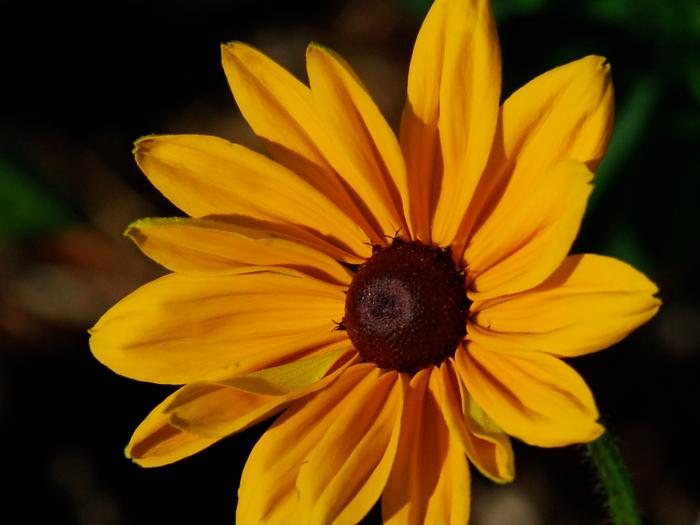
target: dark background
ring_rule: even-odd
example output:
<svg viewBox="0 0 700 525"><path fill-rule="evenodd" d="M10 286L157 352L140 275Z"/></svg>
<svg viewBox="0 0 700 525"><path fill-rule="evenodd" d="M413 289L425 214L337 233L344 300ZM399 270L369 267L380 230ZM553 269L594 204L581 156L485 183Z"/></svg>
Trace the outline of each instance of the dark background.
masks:
<svg viewBox="0 0 700 525"><path fill-rule="evenodd" d="M339 2L189 1L180 0L34 3L0 1L0 445L5 488L0 496L0 522L94 524L233 523L239 475L249 450L266 426L259 426L180 463L159 469L143 470L124 459L122 451L137 424L169 389L121 378L99 364L89 353L86 331L107 308L137 286L163 273L121 235L127 224L140 217L176 215L177 211L147 183L131 159L132 142L141 135L157 132L213 134L259 148L234 104L220 66L219 44L231 40L250 41L303 78L305 44L313 39L336 49L353 65L392 124L396 125L405 94L405 78L413 40L428 4L427 0L360 0ZM614 140L602 167L576 251L593 251L625 259L649 274L660 285L664 306L656 318L614 349L573 361L592 387L607 425L617 437L630 469L648 524L696 524L700 518L699 462L693 426L699 414L700 331L698 217L700 149L700 2L693 0L594 0L583 2L544 0L495 0L504 61L504 95L551 67L591 53L606 55L612 64L618 111ZM511 486L497 487L474 474L472 522L477 525L589 524L606 522L603 497L583 448L548 450L516 445L517 479ZM379 520L376 508L367 522Z"/></svg>

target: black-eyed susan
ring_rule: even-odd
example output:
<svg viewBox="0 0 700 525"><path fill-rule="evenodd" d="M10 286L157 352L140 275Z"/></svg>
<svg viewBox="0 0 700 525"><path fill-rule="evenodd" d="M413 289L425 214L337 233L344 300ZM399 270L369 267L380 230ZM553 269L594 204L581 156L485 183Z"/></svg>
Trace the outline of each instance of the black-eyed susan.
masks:
<svg viewBox="0 0 700 525"><path fill-rule="evenodd" d="M548 447L592 441L603 432L593 398L583 379L560 358L594 352L615 343L653 316L659 306L654 283L625 263L595 254L568 255L586 206L594 170L604 154L612 126L613 102L610 68L603 58L590 56L549 71L518 90L499 107L501 77L499 43L487 0L436 0L417 37L409 71L407 99L398 140L351 69L328 49L310 44L307 54L309 88L257 50L237 42L222 46L224 70L241 111L269 151L272 159L218 138L198 135L152 136L136 142L135 160L154 185L191 218L143 219L126 231L146 254L173 272L140 288L109 310L92 329L91 346L94 356L117 373L143 381L183 386L147 415L127 447L127 456L147 468L177 461L266 418L284 412L253 448L241 478L237 523L356 523L380 498L386 523L466 523L469 513L470 464L496 482L512 481L515 469L509 435L533 445Z"/></svg>

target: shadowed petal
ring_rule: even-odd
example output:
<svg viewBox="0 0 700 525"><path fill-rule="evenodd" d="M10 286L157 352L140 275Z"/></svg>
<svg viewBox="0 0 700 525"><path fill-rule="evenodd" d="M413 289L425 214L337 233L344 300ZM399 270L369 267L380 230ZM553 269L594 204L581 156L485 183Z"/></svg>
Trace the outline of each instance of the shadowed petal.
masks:
<svg viewBox="0 0 700 525"><path fill-rule="evenodd" d="M585 164L592 172L596 169L606 150L611 134L614 109L613 89L610 74L610 67L601 56L590 56L553 69L537 77L511 95L503 104L497 134L487 169L480 182L462 226L454 252L460 254L463 247L458 240L468 238L477 223L485 220L507 187L513 201L523 200L539 185L543 183L543 176L556 164L566 159L572 159Z"/></svg>
<svg viewBox="0 0 700 525"><path fill-rule="evenodd" d="M178 390L153 409L135 431L125 451L126 456L142 467L156 467L169 464L192 455L215 443L218 439L206 438L183 431L169 424L169 415L165 413L165 408L173 401L180 391Z"/></svg>
<svg viewBox="0 0 700 525"><path fill-rule="evenodd" d="M234 214L245 215L256 219L298 225L313 232L331 244L338 246L355 255L367 254L366 235L357 224L324 195L294 173L265 157L246 148L215 137L195 135L148 136L136 142L135 157L139 166L153 184L173 203L192 217Z"/></svg>
<svg viewBox="0 0 700 525"><path fill-rule="evenodd" d="M625 263L612 258L591 254L568 256L553 275L539 286L524 293L473 304L474 311L468 331L470 338L485 348L511 350L534 350L567 357L585 354L605 348L621 340L656 314L662 302L653 295L658 291L656 285L640 272Z"/></svg>
<svg viewBox="0 0 700 525"><path fill-rule="evenodd" d="M352 361L348 358L357 354L348 341L341 341L313 356L276 367L269 368L221 381L193 383L182 388L165 411L171 416L171 424L187 432L205 437L220 438L238 432L279 412L288 406L291 402L324 388L337 378Z"/></svg>
<svg viewBox="0 0 700 525"><path fill-rule="evenodd" d="M573 369L558 358L546 354L526 351L506 353L487 350L470 340L465 348L459 348L455 357L456 368L468 391L493 421L506 432L529 444L544 447L562 446L593 441L603 433L603 427L597 423L598 413L591 393L584 381Z"/></svg>
<svg viewBox="0 0 700 525"><path fill-rule="evenodd" d="M327 124L323 121L316 108L309 88L264 54L248 45L238 42L233 42L222 46L222 62L231 89L242 114L276 161L295 172L320 191L354 219L374 242L384 242L382 232L376 223L371 210L358 204L352 193L340 179L330 161L343 154L328 137Z"/></svg>
<svg viewBox="0 0 700 525"><path fill-rule="evenodd" d="M278 365L310 353L326 345L347 338L345 333L333 330L333 319L341 319L344 306L343 288L311 278L288 269L261 267L245 267L224 275L199 276L171 274L144 285L119 302L103 315L91 331L90 347L95 357L117 373L143 381L176 384L212 380Z"/></svg>
<svg viewBox="0 0 700 525"><path fill-rule="evenodd" d="M367 375L364 381L356 385L351 395L344 399L337 400L344 410L337 415L333 424L301 465L296 485L299 496L300 517L302 522L312 524L339 523L355 523L361 520L379 498L384 489L394 461L400 432L404 400L404 375L392 371L384 372L377 370Z"/></svg>
<svg viewBox="0 0 700 525"><path fill-rule="evenodd" d="M388 477L398 441L403 400L403 386L395 373L381 374L372 363L350 366L332 385L307 400L294 404L262 437L251 453L242 475L236 519L238 524L277 523L296 521L305 523L358 522L378 498Z"/></svg>
<svg viewBox="0 0 700 525"><path fill-rule="evenodd" d="M591 189L592 173L581 163L574 161L563 161L551 169L533 191L524 196L517 195L508 189L494 211L475 233L466 250L464 259L470 283L469 298L474 301L520 292L538 285L554 272L566 256L578 232Z"/></svg>
<svg viewBox="0 0 700 525"><path fill-rule="evenodd" d="M487 477L499 483L511 482L514 477L514 459L509 437L491 421L475 402L459 379L454 367L453 359L443 362L434 375L439 375L439 399L440 408L452 435L460 444L472 463Z"/></svg>
<svg viewBox="0 0 700 525"><path fill-rule="evenodd" d="M440 379L438 371L434 368L421 370L412 378L405 407L405 413L399 445L393 469L382 498L382 513L385 524L395 525L432 523L462 525L468 522L470 507L470 481L469 466L463 449L446 424L437 401Z"/></svg>
<svg viewBox="0 0 700 525"><path fill-rule="evenodd" d="M500 50L489 0L437 0L433 5L417 38L409 72L407 104L402 117L401 142L407 165L414 228L419 239L446 246L452 243L488 159L497 121L501 80ZM424 232L431 214L432 218L431 232Z"/></svg>
<svg viewBox="0 0 700 525"><path fill-rule="evenodd" d="M313 98L319 113L327 124L330 137L339 150L339 157L331 159L340 174L374 213L385 234L392 234L406 228L403 199L407 199L407 187L404 161L396 137L367 92L348 65L333 52L313 44L307 48L307 68Z"/></svg>
<svg viewBox="0 0 700 525"><path fill-rule="evenodd" d="M142 219L131 224L126 233L144 253L171 271L194 274L223 273L242 266L255 265L288 267L317 278L348 286L351 280L350 272L326 254L302 244L225 222L199 219L167 218L163 219Z"/></svg>

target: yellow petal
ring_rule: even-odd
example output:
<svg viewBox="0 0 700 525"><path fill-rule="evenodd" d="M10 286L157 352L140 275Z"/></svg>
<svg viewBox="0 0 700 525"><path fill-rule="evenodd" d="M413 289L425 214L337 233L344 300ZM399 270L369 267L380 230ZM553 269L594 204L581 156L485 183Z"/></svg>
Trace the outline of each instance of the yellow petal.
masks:
<svg viewBox="0 0 700 525"><path fill-rule="evenodd" d="M406 228L404 217L404 204L408 208L406 172L403 158L396 137L367 92L354 73L344 61L324 48L311 44L307 50L307 69L313 97L319 112L327 123L330 137L337 147L328 151L328 155L337 152L330 160L341 175L375 215L384 233L391 235Z"/></svg>
<svg viewBox="0 0 700 525"><path fill-rule="evenodd" d="M614 106L613 90L610 73L610 67L605 58L598 56L589 56L553 69L537 77L511 95L503 104L503 162L516 165L511 184L523 185L521 191L526 191L537 183L538 174L564 159L572 159L586 164L591 170L595 170L607 148L612 129Z"/></svg>
<svg viewBox="0 0 700 525"><path fill-rule="evenodd" d="M178 391L168 397L153 410L136 429L125 451L127 457L143 467L155 467L169 464L194 454L215 443L218 439L205 438L186 432L174 427L169 424L169 415L165 414L165 409L179 393Z"/></svg>
<svg viewBox="0 0 700 525"><path fill-rule="evenodd" d="M559 359L547 354L525 351L506 353L487 350L470 340L465 348L458 349L455 358L456 369L469 392L493 421L507 433L529 444L544 447L562 446L593 441L603 433L603 427L597 423L598 412L590 390L580 376L569 366Z"/></svg>
<svg viewBox="0 0 700 525"><path fill-rule="evenodd" d="M222 46L222 62L230 86L242 114L276 161L298 174L352 217L374 242L383 242L382 233L372 221L369 210L362 211L354 201L326 157L328 151L336 146L328 143L326 126L316 111L310 90L287 71L258 50L238 41Z"/></svg>
<svg viewBox="0 0 700 525"><path fill-rule="evenodd" d="M176 384L212 380L278 365L314 351L322 346L347 338L344 332L334 331L333 319L341 320L344 309L343 287L319 281L289 269L258 267L245 267L225 275L198 276L171 274L144 285L107 311L91 331L90 347L95 357L117 373L143 381Z"/></svg>
<svg viewBox="0 0 700 525"><path fill-rule="evenodd" d="M658 312L660 301L653 295L658 291L656 285L645 276L627 264L612 258L590 254L567 257L553 275L539 286L527 292L474 304L475 315L470 319L469 338L490 349L518 349L535 350L567 357L580 355L603 349L619 341Z"/></svg>
<svg viewBox="0 0 700 525"><path fill-rule="evenodd" d="M437 369L423 369L412 378L406 402L399 446L393 469L382 498L382 512L385 525L395 525L432 523L462 525L468 522L470 507L470 481L469 468L464 451L445 423L436 399L439 379Z"/></svg>
<svg viewBox="0 0 700 525"><path fill-rule="evenodd" d="M432 241L440 246L452 244L489 156L498 118L501 78L500 48L489 0L442 0L444 7L438 1L433 8L444 18L441 22L429 22L425 37L429 53L436 58L427 58L426 47L413 51L416 56L415 72L412 77L418 85L410 86L408 103L416 112L418 131L423 124L434 125L430 119L436 118L443 169L439 195L432 224ZM435 77L439 73L439 90L436 94L435 79L419 80L421 75ZM426 60L435 60L442 63L440 70L434 65L425 65ZM429 127L424 140L436 140ZM440 102L420 99L437 95ZM435 166L434 160L427 168Z"/></svg>
<svg viewBox="0 0 700 525"><path fill-rule="evenodd" d="M244 469L238 494L239 500L235 521L242 525L265 523L279 523L302 522L296 483L300 469L306 460L352 404L358 388L370 382L376 385L376 367L371 364L359 364L349 368L326 389L305 400L297 401L265 433L252 450Z"/></svg>
<svg viewBox="0 0 700 525"><path fill-rule="evenodd" d="M348 358L356 353L349 341L342 341L323 350L319 354L283 365L246 374L222 381L193 383L182 388L165 411L171 416L171 424L181 430L205 437L221 438L242 430L265 419L287 407L291 402L328 386L351 362Z"/></svg>
<svg viewBox="0 0 700 525"><path fill-rule="evenodd" d="M475 233L465 252L464 259L471 285L470 299L477 301L526 290L539 284L552 274L566 256L578 232L590 192L592 173L581 163L574 161L563 161L551 169L531 192L523 196L511 191L509 187L494 211Z"/></svg>
<svg viewBox="0 0 700 525"><path fill-rule="evenodd" d="M503 104L497 134L489 164L476 192L458 237L467 239L480 215L487 214L507 186L515 202L522 200L540 184L543 175L558 162L569 158L584 163L592 172L596 169L606 150L612 130L614 103L610 67L601 56L590 56L553 69L537 77L511 95ZM458 245L453 252L461 250Z"/></svg>
<svg viewBox="0 0 700 525"><path fill-rule="evenodd" d="M164 219L142 219L130 225L126 232L145 254L170 270L181 273L203 274L210 273L223 273L242 266L255 265L288 267L320 279L349 286L351 276L348 270L324 253L296 242L253 231L254 237L249 229L225 222L198 219L168 218Z"/></svg>
<svg viewBox="0 0 700 525"><path fill-rule="evenodd" d="M415 41L408 74L407 97L401 120L400 143L405 160L409 187L409 221L415 238L426 243L430 243L432 218L439 193L439 185L442 178L442 159L437 125L440 107L440 83L442 74L447 2L443 0L436 0L432 5L422 25Z"/></svg>
<svg viewBox="0 0 700 525"><path fill-rule="evenodd" d="M433 373L438 390L436 394L443 415L453 437L458 442L473 464L487 477L499 483L511 482L514 477L514 457L509 438L505 433L492 423L474 401L456 374L452 359L442 362L439 371Z"/></svg>
<svg viewBox="0 0 700 525"><path fill-rule="evenodd" d="M294 224L312 231L329 242L354 255L367 254L366 236L359 226L323 194L292 172L267 158L246 148L215 137L195 135L173 135L142 138L136 143L135 156L139 166L153 184L173 203L192 217L201 217L209 215L242 215L261 220Z"/></svg>
<svg viewBox="0 0 700 525"><path fill-rule="evenodd" d="M404 402L405 376L392 371L383 373L377 369L365 377L346 398L336 400L344 408L334 419L333 424L303 462L299 471L296 486L299 497L300 521L309 524L344 523L358 523L379 498L385 486L393 464L397 448Z"/></svg>

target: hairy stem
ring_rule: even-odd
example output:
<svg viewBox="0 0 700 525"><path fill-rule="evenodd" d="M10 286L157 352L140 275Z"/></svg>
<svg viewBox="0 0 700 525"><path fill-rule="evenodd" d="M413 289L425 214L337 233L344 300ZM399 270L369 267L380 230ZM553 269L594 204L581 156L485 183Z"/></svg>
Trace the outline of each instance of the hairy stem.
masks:
<svg viewBox="0 0 700 525"><path fill-rule="evenodd" d="M600 479L604 485L608 501L610 517L615 525L640 525L641 521L635 498L634 490L631 484L626 466L615 443L607 432L595 441L587 445L588 451L596 467Z"/></svg>

